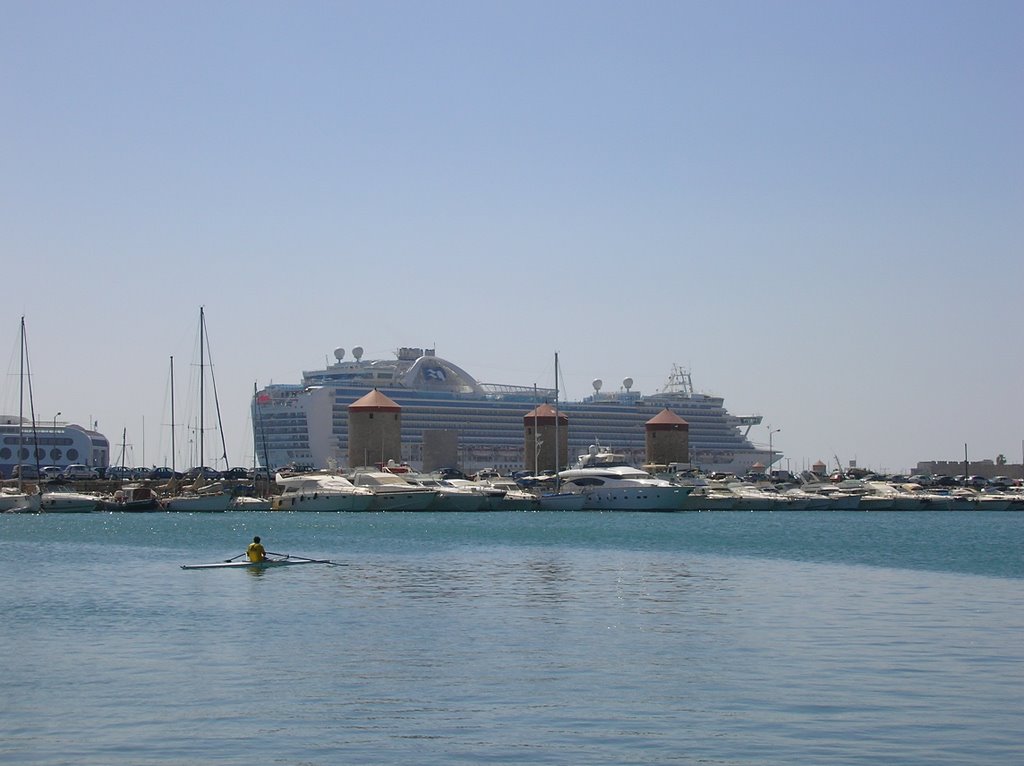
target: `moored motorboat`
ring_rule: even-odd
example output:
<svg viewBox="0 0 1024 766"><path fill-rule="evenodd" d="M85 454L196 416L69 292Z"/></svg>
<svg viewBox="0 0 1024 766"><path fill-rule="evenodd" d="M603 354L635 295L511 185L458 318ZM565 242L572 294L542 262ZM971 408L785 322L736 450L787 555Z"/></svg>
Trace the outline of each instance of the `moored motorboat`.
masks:
<svg viewBox="0 0 1024 766"><path fill-rule="evenodd" d="M233 498L232 493L225 491L218 483L204 486L195 486L173 496L161 498L159 502L161 508L166 511L175 512L224 512L230 508Z"/></svg>
<svg viewBox="0 0 1024 766"><path fill-rule="evenodd" d="M537 498L537 503L540 510L553 511L583 511L586 503L587 497L581 493L567 492L551 492L540 494Z"/></svg>
<svg viewBox="0 0 1024 766"><path fill-rule="evenodd" d="M487 496L471 487L455 484L450 481L426 475L406 473L401 478L413 486L425 487L438 493L432 505L427 509L434 511L471 512L485 510L488 500Z"/></svg>
<svg viewBox="0 0 1024 766"><path fill-rule="evenodd" d="M869 511L890 511L895 509L895 501L891 496L882 494L873 493L870 493L860 496L858 510Z"/></svg>
<svg viewBox="0 0 1024 766"><path fill-rule="evenodd" d="M39 511L47 513L87 513L103 509L103 500L97 495L79 492L65 485L53 484L42 489L39 504Z"/></svg>
<svg viewBox="0 0 1024 766"><path fill-rule="evenodd" d="M261 498L242 495L233 498L229 510L236 511L267 511L272 510L272 500L265 498Z"/></svg>
<svg viewBox="0 0 1024 766"><path fill-rule="evenodd" d="M5 487L0 492L0 513L39 513L41 497L38 492L28 492Z"/></svg>
<svg viewBox="0 0 1024 766"><path fill-rule="evenodd" d="M484 500L480 510L492 511L505 509L504 502L509 490L492 484L488 480L448 479L447 483L452 486L466 488L478 494ZM513 482L513 488L518 489Z"/></svg>
<svg viewBox="0 0 1024 766"><path fill-rule="evenodd" d="M557 474L560 494L577 494L585 496L583 510L683 511L685 499L692 491L693 487L674 483L655 477L648 472L628 465L623 455L603 450L597 445L592 445L587 453L580 456L573 467Z"/></svg>
<svg viewBox="0 0 1024 766"><path fill-rule="evenodd" d="M483 485L491 487L504 493L499 499L490 501L490 510L501 511L512 511L535 510L538 506L536 495L523 489L511 478L503 477L493 477L479 481Z"/></svg>
<svg viewBox="0 0 1024 766"><path fill-rule="evenodd" d="M286 476L279 472L275 478L276 484L282 488L282 494L271 500L271 509L276 511L337 512L356 512L369 510L374 498L373 493L367 489L354 486L347 478L334 473L316 472Z"/></svg>
<svg viewBox="0 0 1024 766"><path fill-rule="evenodd" d="M749 482L734 482L728 485L736 498L734 510L761 511L774 510L781 506L777 494L768 492Z"/></svg>
<svg viewBox="0 0 1024 766"><path fill-rule="evenodd" d="M1013 504L1010 497L1000 493L992 493L980 492L974 500L976 510L1003 511L1010 510Z"/></svg>
<svg viewBox="0 0 1024 766"><path fill-rule="evenodd" d="M820 511L829 509L829 503L828 498L812 492L808 492L799 487L792 487L785 490L783 494L792 501L796 500L798 504L790 507L795 510Z"/></svg>
<svg viewBox="0 0 1024 766"><path fill-rule="evenodd" d="M377 511L426 511L434 504L438 494L437 490L412 485L396 474L382 471L357 470L352 476L351 481L355 486L369 489L374 495L368 510Z"/></svg>
<svg viewBox="0 0 1024 766"><path fill-rule="evenodd" d="M136 512L155 511L160 509L159 496L149 485L139 483L125 484L114 493L112 501L105 504L106 509L114 511Z"/></svg>
<svg viewBox="0 0 1024 766"><path fill-rule="evenodd" d="M683 503L683 510L698 511L733 510L736 506L738 497L726 487L709 484L702 485L695 485Z"/></svg>

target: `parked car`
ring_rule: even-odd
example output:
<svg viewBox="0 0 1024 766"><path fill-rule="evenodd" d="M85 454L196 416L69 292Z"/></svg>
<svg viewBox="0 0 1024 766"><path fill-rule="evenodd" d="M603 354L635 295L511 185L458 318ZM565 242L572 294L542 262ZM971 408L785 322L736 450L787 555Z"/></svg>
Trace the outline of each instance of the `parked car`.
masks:
<svg viewBox="0 0 1024 766"><path fill-rule="evenodd" d="M81 464L71 464L64 469L61 475L66 479L75 480L89 480L96 479L100 476L96 470L88 466Z"/></svg>
<svg viewBox="0 0 1024 766"><path fill-rule="evenodd" d="M193 480L198 478L211 479L219 479L223 477L220 472L212 468L203 466L204 467L195 467L190 469L184 474L184 478Z"/></svg>
<svg viewBox="0 0 1024 766"><path fill-rule="evenodd" d="M61 477L63 469L60 466L46 466L40 469L40 475L42 479L53 479Z"/></svg>
<svg viewBox="0 0 1024 766"><path fill-rule="evenodd" d="M168 480L174 478L182 478L183 474L180 472L173 471L170 467L163 466L165 467L157 467L149 470L146 478L156 480Z"/></svg>
<svg viewBox="0 0 1024 766"><path fill-rule="evenodd" d="M223 473L223 478L234 480L242 480L248 478L249 469L240 467L233 467Z"/></svg>
<svg viewBox="0 0 1024 766"><path fill-rule="evenodd" d="M444 468L441 468L439 472L441 478L446 480L449 479L467 479L466 475L459 469L452 467L448 467Z"/></svg>
<svg viewBox="0 0 1024 766"><path fill-rule="evenodd" d="M122 466L109 466L106 471L106 478L112 480L123 480L131 478L132 471L130 468Z"/></svg>
<svg viewBox="0 0 1024 766"><path fill-rule="evenodd" d="M16 465L12 470L11 479L39 479L40 477L39 469L35 465L29 464L24 464L20 465Z"/></svg>

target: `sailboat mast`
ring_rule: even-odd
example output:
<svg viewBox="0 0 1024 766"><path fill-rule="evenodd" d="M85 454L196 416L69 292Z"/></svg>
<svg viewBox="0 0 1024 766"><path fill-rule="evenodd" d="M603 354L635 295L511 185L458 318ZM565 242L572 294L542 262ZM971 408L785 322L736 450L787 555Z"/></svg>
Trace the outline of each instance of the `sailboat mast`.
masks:
<svg viewBox="0 0 1024 766"><path fill-rule="evenodd" d="M174 391L174 375L173 354L170 358L170 400L171 454L171 463L172 475L176 470L175 462L176 458L175 429Z"/></svg>
<svg viewBox="0 0 1024 766"><path fill-rule="evenodd" d="M540 405L537 392L537 386L535 382L534 387L534 419L533 426L534 438L533 442L534 450L534 461L532 471L534 476L539 475L539 458L540 448L538 426L538 411Z"/></svg>
<svg viewBox="0 0 1024 766"><path fill-rule="evenodd" d="M21 468L22 462L22 453L24 449L24 420L23 416L24 404L24 385L25 363L25 319L22 315L20 325L20 343L19 347L20 361L19 390L19 433L17 454L18 464L18 487L19 493L22 489L23 481L22 477L23 469Z"/></svg>
<svg viewBox="0 0 1024 766"><path fill-rule="evenodd" d="M200 306L200 335L199 342L200 350L199 407L198 442L198 461L197 465L201 467L205 465L204 460L204 428L205 424L204 413L204 370L205 364L204 353L205 339L204 341L205 329L204 307Z"/></svg>
<svg viewBox="0 0 1024 766"><path fill-rule="evenodd" d="M558 353L555 352L554 360L555 364L555 385L554 400L555 420L554 437L556 486L557 487L559 482L557 477L560 469L559 460L560 455L559 446L559 418L558 407L559 391L558 368Z"/></svg>
<svg viewBox="0 0 1024 766"><path fill-rule="evenodd" d="M256 437L256 424L253 422L253 456L252 463L254 482L257 475L257 465L258 449ZM253 389L253 402L256 403L258 386L257 382L254 380Z"/></svg>

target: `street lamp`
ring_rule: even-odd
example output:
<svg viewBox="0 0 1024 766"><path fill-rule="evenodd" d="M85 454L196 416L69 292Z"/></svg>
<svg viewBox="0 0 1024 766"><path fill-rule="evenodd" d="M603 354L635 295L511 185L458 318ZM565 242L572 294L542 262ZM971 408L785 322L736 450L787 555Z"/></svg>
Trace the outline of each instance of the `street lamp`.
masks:
<svg viewBox="0 0 1024 766"><path fill-rule="evenodd" d="M59 410L53 417L53 433L51 437L52 444L55 445L51 449L51 458L53 458L53 450L56 449L57 440L56 435L56 419L62 414Z"/></svg>
<svg viewBox="0 0 1024 766"><path fill-rule="evenodd" d="M781 429L772 429L769 425L769 461L767 471L769 478L771 477L772 466L774 458L774 455L772 442L773 434L781 431Z"/></svg>

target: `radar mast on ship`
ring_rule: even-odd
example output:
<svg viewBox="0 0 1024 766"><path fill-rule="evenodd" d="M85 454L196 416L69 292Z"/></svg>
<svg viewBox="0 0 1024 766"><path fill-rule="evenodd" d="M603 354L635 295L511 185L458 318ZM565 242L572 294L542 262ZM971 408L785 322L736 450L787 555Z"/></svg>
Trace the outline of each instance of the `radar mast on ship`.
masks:
<svg viewBox="0 0 1024 766"><path fill-rule="evenodd" d="M678 364L673 364L668 380L665 386L661 389L661 393L680 395L689 398L693 396L693 386L690 372L679 367Z"/></svg>

